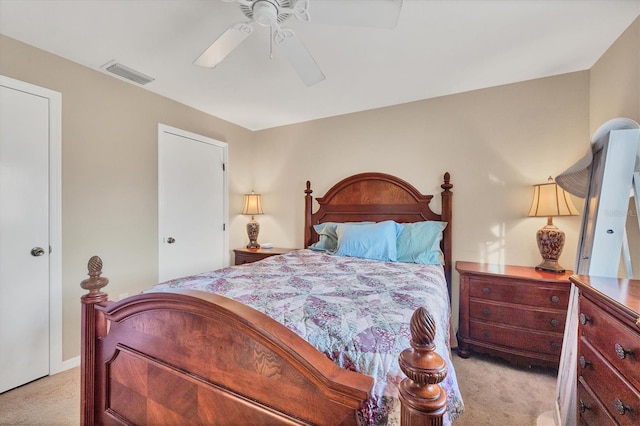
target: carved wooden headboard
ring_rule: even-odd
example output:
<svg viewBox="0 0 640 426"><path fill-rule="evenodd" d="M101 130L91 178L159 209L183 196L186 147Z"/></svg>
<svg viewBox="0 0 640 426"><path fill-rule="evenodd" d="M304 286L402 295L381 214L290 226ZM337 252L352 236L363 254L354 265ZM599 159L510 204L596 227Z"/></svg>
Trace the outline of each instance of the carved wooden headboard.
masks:
<svg viewBox="0 0 640 426"><path fill-rule="evenodd" d="M319 240L313 225L326 222L348 222L393 220L399 223L414 222L430 220L447 222L448 225L443 232L443 239L441 245L445 260L444 270L449 289L451 293L451 270L452 198L450 175L447 171L444 175L444 182L441 186L442 209L440 214L435 213L430 206L433 195L423 195L413 186L400 178L388 174L371 172L353 175L335 184L323 197L315 198L320 207L314 214L312 191L310 182L306 181L305 200L305 221L304 248Z"/></svg>

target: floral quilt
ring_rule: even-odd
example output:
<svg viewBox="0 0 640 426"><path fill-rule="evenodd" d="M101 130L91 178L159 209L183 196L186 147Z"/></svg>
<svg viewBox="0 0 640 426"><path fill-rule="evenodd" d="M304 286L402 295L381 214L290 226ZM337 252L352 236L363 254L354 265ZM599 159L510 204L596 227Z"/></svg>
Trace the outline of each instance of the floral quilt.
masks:
<svg viewBox="0 0 640 426"><path fill-rule="evenodd" d="M171 288L193 289L220 294L246 304L280 322L306 340L342 367L372 376L375 382L368 405L362 409L361 419L364 424L379 425L400 425L400 406L398 398L398 384L405 376L398 366L398 357L401 351L411 346L409 324L412 313L420 306L425 306L437 322L436 335L437 352L447 361L448 373L443 385L448 397L448 411L444 420L446 425L462 413L463 405L448 347L449 337L450 303L442 266L370 260L332 255L310 250L297 250L284 255L270 257L261 261L240 266L234 266L193 276L173 280L154 286L150 291Z"/></svg>

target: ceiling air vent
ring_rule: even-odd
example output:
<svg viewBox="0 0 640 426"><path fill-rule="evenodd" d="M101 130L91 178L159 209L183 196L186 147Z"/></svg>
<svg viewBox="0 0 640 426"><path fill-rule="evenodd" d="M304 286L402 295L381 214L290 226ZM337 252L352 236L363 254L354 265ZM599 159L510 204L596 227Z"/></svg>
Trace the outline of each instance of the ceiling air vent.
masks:
<svg viewBox="0 0 640 426"><path fill-rule="evenodd" d="M147 84L155 80L155 79L132 69L116 62L104 68L108 71L121 77L126 79L137 83L143 85Z"/></svg>

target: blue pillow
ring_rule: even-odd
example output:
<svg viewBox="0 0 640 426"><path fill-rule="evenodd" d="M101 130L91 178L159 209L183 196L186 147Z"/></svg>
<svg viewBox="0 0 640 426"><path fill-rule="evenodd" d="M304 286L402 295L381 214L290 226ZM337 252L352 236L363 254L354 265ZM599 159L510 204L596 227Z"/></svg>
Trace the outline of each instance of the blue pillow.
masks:
<svg viewBox="0 0 640 426"><path fill-rule="evenodd" d="M352 224L339 224L336 230L338 238L337 250L336 254L339 255L386 261L397 261L397 254L396 239L403 226L392 221L385 221L377 223L356 225Z"/></svg>
<svg viewBox="0 0 640 426"><path fill-rule="evenodd" d="M447 225L447 222L431 221L423 221L425 222L404 223L403 228L398 236L397 243L397 255L398 261L402 262L424 264L443 264L444 257L440 249L440 244L442 237L442 232Z"/></svg>
<svg viewBox="0 0 640 426"><path fill-rule="evenodd" d="M319 237L319 241L309 246L309 249L320 251L325 251L331 253L335 253L337 248L338 240L336 229L336 227L342 223L330 222L323 223L314 225L313 227ZM346 222L349 224L356 225L367 224L371 224L376 222Z"/></svg>

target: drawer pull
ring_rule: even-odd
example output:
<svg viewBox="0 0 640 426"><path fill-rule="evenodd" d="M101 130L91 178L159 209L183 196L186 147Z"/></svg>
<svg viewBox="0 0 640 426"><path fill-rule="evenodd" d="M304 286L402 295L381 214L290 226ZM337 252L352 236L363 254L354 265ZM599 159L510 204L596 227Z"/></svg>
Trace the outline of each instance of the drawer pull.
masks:
<svg viewBox="0 0 640 426"><path fill-rule="evenodd" d="M581 413L583 413L587 410L591 409L591 407L587 405L584 401L580 399L579 404L579 409Z"/></svg>
<svg viewBox="0 0 640 426"><path fill-rule="evenodd" d="M554 327L555 327L559 326L560 322L560 321L556 319L552 319L551 321L551 325Z"/></svg>
<svg viewBox="0 0 640 426"><path fill-rule="evenodd" d="M560 349L560 345L556 342L551 342L550 347L551 345L552 350L556 351Z"/></svg>
<svg viewBox="0 0 640 426"><path fill-rule="evenodd" d="M616 411L621 415L625 415L626 411L631 411L631 407L627 405L624 404L620 399L616 398L614 401L614 405L616 409Z"/></svg>
<svg viewBox="0 0 640 426"><path fill-rule="evenodd" d="M490 310L488 308L484 308L482 311L482 314L486 316L489 316L490 314Z"/></svg>
<svg viewBox="0 0 640 426"><path fill-rule="evenodd" d="M579 320L582 325L586 325L588 323L592 323L593 321L593 320L582 313L580 313L579 318Z"/></svg>
<svg viewBox="0 0 640 426"><path fill-rule="evenodd" d="M617 356L621 359L625 359L627 354L632 355L633 355L633 351L624 349L620 344L616 343L614 346Z"/></svg>
<svg viewBox="0 0 640 426"><path fill-rule="evenodd" d="M586 368L586 366L592 366L592 362L587 361L584 356L580 356L579 361L579 363L582 369Z"/></svg>
<svg viewBox="0 0 640 426"><path fill-rule="evenodd" d="M482 289L482 292L485 294L490 294L491 291L490 288L485 287L485 288Z"/></svg>
<svg viewBox="0 0 640 426"><path fill-rule="evenodd" d="M557 296L555 295L554 294L551 298L552 303L558 303L560 300L561 299Z"/></svg>
<svg viewBox="0 0 640 426"><path fill-rule="evenodd" d="M488 330L483 330L483 333L482 333L485 338L488 337L489 337L490 333Z"/></svg>

